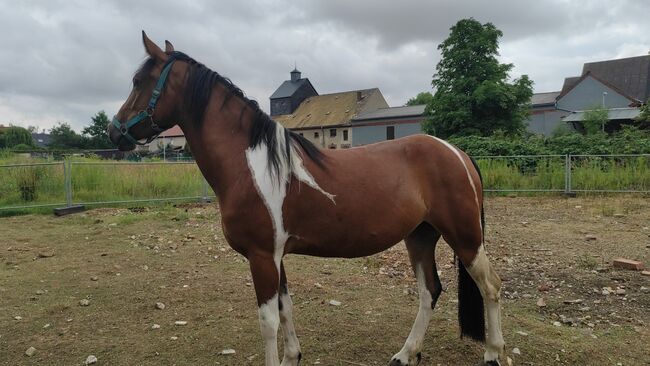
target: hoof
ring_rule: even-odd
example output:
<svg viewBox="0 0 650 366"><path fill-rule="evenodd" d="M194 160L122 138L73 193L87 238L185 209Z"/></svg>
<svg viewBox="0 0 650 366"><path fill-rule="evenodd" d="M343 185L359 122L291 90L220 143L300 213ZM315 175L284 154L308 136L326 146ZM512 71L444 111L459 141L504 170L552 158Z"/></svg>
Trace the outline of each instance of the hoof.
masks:
<svg viewBox="0 0 650 366"><path fill-rule="evenodd" d="M420 351L416 355L416 360L412 363L404 363L400 360L395 358L392 359L388 366L416 366L420 364L422 356Z"/></svg>
<svg viewBox="0 0 650 366"><path fill-rule="evenodd" d="M484 362L484 365L487 366L501 366L499 362L497 361L499 360L492 360Z"/></svg>

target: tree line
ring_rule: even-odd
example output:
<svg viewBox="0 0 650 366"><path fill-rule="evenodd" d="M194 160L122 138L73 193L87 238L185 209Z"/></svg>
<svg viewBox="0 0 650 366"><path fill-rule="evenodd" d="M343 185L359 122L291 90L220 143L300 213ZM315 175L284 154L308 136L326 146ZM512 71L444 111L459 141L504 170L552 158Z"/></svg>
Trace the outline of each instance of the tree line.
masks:
<svg viewBox="0 0 650 366"><path fill-rule="evenodd" d="M64 122L60 122L49 130L49 143L46 149L57 150L74 150L79 149L87 150L110 149L115 147L109 139L106 131L109 120L104 111L100 111L92 117L88 125L82 129L81 134L75 132L69 124ZM8 149L16 151L27 151L39 149L31 134L37 130L33 127L25 128L10 125L9 127L0 130L0 149Z"/></svg>

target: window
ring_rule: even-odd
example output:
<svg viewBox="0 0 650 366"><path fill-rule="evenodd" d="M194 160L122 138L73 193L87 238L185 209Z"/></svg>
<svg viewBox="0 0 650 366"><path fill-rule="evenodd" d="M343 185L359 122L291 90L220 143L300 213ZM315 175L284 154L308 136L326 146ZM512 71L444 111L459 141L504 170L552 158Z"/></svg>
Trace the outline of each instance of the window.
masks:
<svg viewBox="0 0 650 366"><path fill-rule="evenodd" d="M395 127L393 126L387 126L386 129L386 140L393 140L395 137Z"/></svg>
<svg viewBox="0 0 650 366"><path fill-rule="evenodd" d="M343 139L344 141L348 141L348 130L343 130Z"/></svg>
<svg viewBox="0 0 650 366"><path fill-rule="evenodd" d="M319 138L319 132L314 132L314 138Z"/></svg>
<svg viewBox="0 0 650 366"><path fill-rule="evenodd" d="M330 137L336 137L337 133L337 130L335 129L330 129Z"/></svg>

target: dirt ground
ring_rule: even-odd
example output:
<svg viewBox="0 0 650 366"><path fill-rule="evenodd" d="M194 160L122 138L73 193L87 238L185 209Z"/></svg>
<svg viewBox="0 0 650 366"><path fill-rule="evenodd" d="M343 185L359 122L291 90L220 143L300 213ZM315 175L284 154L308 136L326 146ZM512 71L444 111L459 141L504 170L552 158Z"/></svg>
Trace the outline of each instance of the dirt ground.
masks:
<svg viewBox="0 0 650 366"><path fill-rule="evenodd" d="M42 215L0 218L0 365L83 365L89 355L97 356L98 365L263 365L263 347L259 331L256 303L246 260L228 248L220 228L216 204L136 209L98 209L60 218ZM495 197L486 199L487 252L503 279L503 324L507 353L517 365L650 365L650 278L637 272L612 268L612 259L622 257L650 262L650 198L644 196L569 198L554 197L520 198ZM295 308L294 315L303 353L303 365L385 365L402 346L417 312L416 284L402 243L390 250L372 257L348 260L289 256L285 261ZM456 311L456 273L449 248L440 242L437 252L438 267L446 290L441 297L425 340L421 365L476 365L482 358L482 345L459 339ZM32 346L36 350L31 357L24 353ZM341 302L340 306L329 305L330 299ZM225 349L233 349L235 354L223 355ZM156 309L156 302L164 303L164 309Z"/></svg>

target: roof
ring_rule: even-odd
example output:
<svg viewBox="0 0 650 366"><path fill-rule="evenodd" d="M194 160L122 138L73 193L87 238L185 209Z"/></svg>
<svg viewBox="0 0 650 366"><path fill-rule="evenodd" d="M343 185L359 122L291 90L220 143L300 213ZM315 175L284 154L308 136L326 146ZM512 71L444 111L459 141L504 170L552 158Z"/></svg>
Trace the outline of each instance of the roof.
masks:
<svg viewBox="0 0 650 366"><path fill-rule="evenodd" d="M376 88L370 89L358 90L313 96L305 99L295 111L291 114L273 116L274 120L281 124L286 128L302 128L326 126L345 124L350 122L358 113L363 112L365 106L368 100L377 92L381 97L381 92Z"/></svg>
<svg viewBox="0 0 650 366"><path fill-rule="evenodd" d="M614 108L608 110L608 120L629 120L634 119L640 115L640 109L636 108ZM576 111L562 118L564 122L578 122L583 120L585 115L586 111Z"/></svg>
<svg viewBox="0 0 650 366"><path fill-rule="evenodd" d="M307 84L311 85L310 81L306 78L301 78L294 82L290 80L287 80L282 83L270 97L270 99L273 99L291 97L294 93L294 92L304 85Z"/></svg>
<svg viewBox="0 0 650 366"><path fill-rule="evenodd" d="M392 107L386 108L381 108L377 110L361 114L352 119L355 121L378 119L400 118L405 117L422 116L427 105L415 105L413 106Z"/></svg>
<svg viewBox="0 0 650 366"><path fill-rule="evenodd" d="M556 98L560 95L561 91L554 91L556 92L551 92L537 93L533 94L531 100L531 104L534 108L536 106L547 105L554 105L556 101Z"/></svg>
<svg viewBox="0 0 650 366"><path fill-rule="evenodd" d="M587 73L591 73L600 79L612 85L623 92L637 100L644 102L650 98L650 55L639 56L613 60L585 63L583 67L583 75Z"/></svg>
<svg viewBox="0 0 650 366"><path fill-rule="evenodd" d="M578 84L581 78L581 76L572 76L574 77L569 77L565 78L562 89L559 96L557 97L559 98L565 95Z"/></svg>
<svg viewBox="0 0 650 366"><path fill-rule="evenodd" d="M160 137L180 137L184 136L184 134L180 127L178 125L174 125L173 127L169 129L162 132L159 136Z"/></svg>

